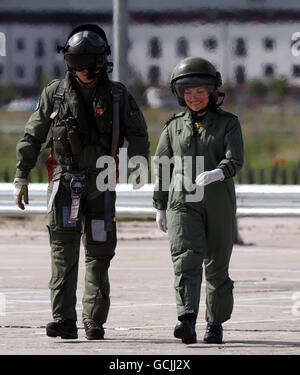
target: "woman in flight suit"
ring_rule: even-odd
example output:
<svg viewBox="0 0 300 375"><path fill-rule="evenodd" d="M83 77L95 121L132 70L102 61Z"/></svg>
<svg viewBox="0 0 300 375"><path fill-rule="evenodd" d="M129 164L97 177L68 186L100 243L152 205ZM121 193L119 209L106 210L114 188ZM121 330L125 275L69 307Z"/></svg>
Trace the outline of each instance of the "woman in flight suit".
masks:
<svg viewBox="0 0 300 375"><path fill-rule="evenodd" d="M176 297L177 313L179 322L175 327L174 336L187 344L197 342L195 325L199 309L200 293L202 278L202 264L204 263L206 283L206 316L207 326L203 342L210 343L222 343L223 334L222 323L230 319L233 307L233 282L230 278L228 271L235 233L236 198L233 178L243 165L243 140L238 117L220 109L219 97L225 95L217 91L222 83L220 74L209 61L199 58L186 58L176 66L171 77L171 87L180 105L185 107L185 111L178 113L168 120L162 132L156 151L156 158L165 157L184 160L188 156L193 160L190 176L179 165L173 167L169 189L165 192L162 187L164 175L161 165L157 168L154 196L154 206L157 210L156 221L161 230L168 231L175 278L174 284ZM190 181L195 190L201 189L202 197L193 201L187 198L186 181ZM200 171L197 163L199 155L205 160Z"/></svg>

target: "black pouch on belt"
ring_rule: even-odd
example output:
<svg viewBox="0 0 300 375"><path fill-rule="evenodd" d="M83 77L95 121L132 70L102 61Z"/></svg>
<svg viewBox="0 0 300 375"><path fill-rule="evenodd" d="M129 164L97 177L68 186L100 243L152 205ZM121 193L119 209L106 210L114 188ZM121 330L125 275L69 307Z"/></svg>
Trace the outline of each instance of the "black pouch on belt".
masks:
<svg viewBox="0 0 300 375"><path fill-rule="evenodd" d="M70 182L71 198L72 200L71 204L71 208L69 220L69 223L73 223L77 221L78 221L78 217L81 197L85 187L85 176L83 175L73 175L71 180Z"/></svg>

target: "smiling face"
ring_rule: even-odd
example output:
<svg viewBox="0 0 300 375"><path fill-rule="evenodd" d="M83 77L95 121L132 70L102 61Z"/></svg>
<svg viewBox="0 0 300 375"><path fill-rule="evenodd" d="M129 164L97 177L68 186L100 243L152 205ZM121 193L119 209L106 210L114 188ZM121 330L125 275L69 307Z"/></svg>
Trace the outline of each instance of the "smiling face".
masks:
<svg viewBox="0 0 300 375"><path fill-rule="evenodd" d="M209 93L206 87L204 86L197 86L199 87L194 87L186 88L184 91L184 99L188 107L192 110L196 112L201 110L205 108L208 105L209 101Z"/></svg>

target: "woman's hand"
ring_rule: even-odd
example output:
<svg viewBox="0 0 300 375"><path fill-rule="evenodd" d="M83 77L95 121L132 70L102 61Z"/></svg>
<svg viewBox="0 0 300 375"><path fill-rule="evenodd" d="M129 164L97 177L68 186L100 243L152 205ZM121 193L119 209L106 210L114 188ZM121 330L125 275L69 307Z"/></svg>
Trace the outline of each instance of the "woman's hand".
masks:
<svg viewBox="0 0 300 375"><path fill-rule="evenodd" d="M196 177L195 183L200 186L205 186L213 182L215 182L221 180L221 182L224 178L224 175L222 169L218 168L211 171L207 171L200 174Z"/></svg>
<svg viewBox="0 0 300 375"><path fill-rule="evenodd" d="M159 229L164 232L167 232L167 225L166 214L166 210L157 210L156 215L156 222L157 224Z"/></svg>

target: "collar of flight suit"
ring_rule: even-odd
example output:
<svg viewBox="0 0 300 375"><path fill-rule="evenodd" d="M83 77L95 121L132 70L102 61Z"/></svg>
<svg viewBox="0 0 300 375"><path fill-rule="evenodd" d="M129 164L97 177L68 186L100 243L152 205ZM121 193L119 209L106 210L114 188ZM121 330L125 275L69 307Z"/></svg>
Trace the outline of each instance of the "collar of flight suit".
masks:
<svg viewBox="0 0 300 375"><path fill-rule="evenodd" d="M213 111L208 110L204 118L200 129L202 128L207 129L213 122L216 116L216 113L212 112ZM185 126L191 127L190 128L193 132L193 121L191 113L187 110L185 114L183 120L184 118Z"/></svg>
<svg viewBox="0 0 300 375"><path fill-rule="evenodd" d="M191 140L193 136L194 132L193 127L193 121L191 113L187 110L183 118L184 123L183 130L183 136L184 142L188 148L191 146ZM216 114L211 111L208 110L208 111L204 118L201 126L199 130L199 134L200 134L204 131L202 130L209 128L213 122L216 116Z"/></svg>

